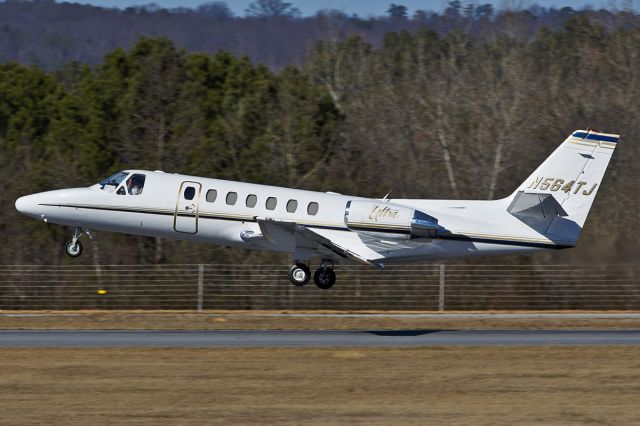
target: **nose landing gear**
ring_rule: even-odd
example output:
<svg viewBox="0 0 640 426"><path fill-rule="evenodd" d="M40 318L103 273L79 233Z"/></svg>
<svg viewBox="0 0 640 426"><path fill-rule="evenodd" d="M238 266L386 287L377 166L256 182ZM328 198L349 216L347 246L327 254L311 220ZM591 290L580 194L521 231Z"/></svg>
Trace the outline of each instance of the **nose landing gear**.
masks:
<svg viewBox="0 0 640 426"><path fill-rule="evenodd" d="M93 238L89 230L85 229L81 230L78 227L74 228L73 238L65 244L65 250L68 255L73 258L77 257L81 255L83 250L83 247L79 240L79 239L83 234L87 234L91 239Z"/></svg>

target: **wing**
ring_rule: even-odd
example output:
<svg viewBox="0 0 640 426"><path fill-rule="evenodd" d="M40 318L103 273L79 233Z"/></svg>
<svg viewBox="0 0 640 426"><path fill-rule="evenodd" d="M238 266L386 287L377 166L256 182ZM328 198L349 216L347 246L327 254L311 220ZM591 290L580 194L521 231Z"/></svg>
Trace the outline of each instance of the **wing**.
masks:
<svg viewBox="0 0 640 426"><path fill-rule="evenodd" d="M258 224L264 237L271 243L286 247L292 252L301 249L311 250L334 258L355 260L370 265L379 266L380 254L365 245L357 233L347 230L335 230L316 228L312 228L292 222L278 221L279 220L257 218Z"/></svg>

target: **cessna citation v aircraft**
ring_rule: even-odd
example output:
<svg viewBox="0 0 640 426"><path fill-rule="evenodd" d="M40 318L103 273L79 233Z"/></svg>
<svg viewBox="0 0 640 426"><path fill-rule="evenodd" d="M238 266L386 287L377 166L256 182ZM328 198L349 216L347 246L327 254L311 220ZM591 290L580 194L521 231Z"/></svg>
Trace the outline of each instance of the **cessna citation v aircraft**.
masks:
<svg viewBox="0 0 640 426"><path fill-rule="evenodd" d="M74 228L73 238L65 245L68 256L78 256L83 252L79 237L93 229L290 253L295 261L288 274L293 285L302 286L310 280L310 258L322 259L313 277L318 288L329 289L336 281L333 263L353 260L380 267L391 261L432 260L468 256L521 253L575 246L618 140L618 135L579 130L574 132L507 198L489 201L398 199L374 199L166 173L159 171L131 170L121 171L91 187L56 190L20 197L15 204L18 211L33 218Z"/></svg>

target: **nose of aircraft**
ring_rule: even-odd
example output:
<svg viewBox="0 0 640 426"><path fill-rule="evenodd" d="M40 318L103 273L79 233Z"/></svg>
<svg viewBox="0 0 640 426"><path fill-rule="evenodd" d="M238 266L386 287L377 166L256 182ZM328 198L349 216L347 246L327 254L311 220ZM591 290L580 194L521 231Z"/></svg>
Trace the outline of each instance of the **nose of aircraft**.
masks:
<svg viewBox="0 0 640 426"><path fill-rule="evenodd" d="M86 213L83 209L61 207L69 207L71 202L77 200L85 200L96 192L89 188L68 188L64 189L42 192L29 195L18 198L15 202L15 206L18 212L35 219L53 223L75 226L85 219Z"/></svg>
<svg viewBox="0 0 640 426"><path fill-rule="evenodd" d="M33 195L29 195L21 197L16 200L15 205L16 209L21 213L30 216L37 215L36 208L37 210L37 204Z"/></svg>

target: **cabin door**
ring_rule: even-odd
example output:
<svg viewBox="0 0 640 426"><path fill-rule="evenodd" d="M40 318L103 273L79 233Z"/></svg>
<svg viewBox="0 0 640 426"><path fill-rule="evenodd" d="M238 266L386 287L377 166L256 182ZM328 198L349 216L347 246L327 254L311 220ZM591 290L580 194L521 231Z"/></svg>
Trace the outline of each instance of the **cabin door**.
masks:
<svg viewBox="0 0 640 426"><path fill-rule="evenodd" d="M174 230L178 232L194 234L198 232L199 203L201 192L201 184L196 182L188 181L184 181L181 185L178 195L176 208L174 216Z"/></svg>

